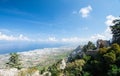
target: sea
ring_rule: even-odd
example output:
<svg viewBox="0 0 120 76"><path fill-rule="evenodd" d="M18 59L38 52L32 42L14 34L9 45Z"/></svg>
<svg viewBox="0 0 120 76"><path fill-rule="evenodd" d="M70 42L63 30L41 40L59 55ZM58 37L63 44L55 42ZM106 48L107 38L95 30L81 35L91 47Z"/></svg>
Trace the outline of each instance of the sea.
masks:
<svg viewBox="0 0 120 76"><path fill-rule="evenodd" d="M17 45L15 46L16 45L12 46L8 47L10 46L5 47L5 46L1 48L0 49L0 54L7 54L11 53L20 52L28 51L37 49L50 48L56 48L61 47L66 45L63 44L29 44L31 45L27 45L23 46L25 45L21 46L18 46Z"/></svg>

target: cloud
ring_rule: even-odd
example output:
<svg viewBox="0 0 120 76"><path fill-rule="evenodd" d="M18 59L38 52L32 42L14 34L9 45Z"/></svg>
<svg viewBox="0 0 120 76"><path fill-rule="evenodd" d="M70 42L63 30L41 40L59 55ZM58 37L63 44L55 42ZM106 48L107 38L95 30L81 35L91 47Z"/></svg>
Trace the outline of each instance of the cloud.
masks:
<svg viewBox="0 0 120 76"><path fill-rule="evenodd" d="M17 37L16 38L17 40L21 40L25 41L23 40L27 41L31 41L31 39L27 38L29 37L24 36L21 34Z"/></svg>
<svg viewBox="0 0 120 76"><path fill-rule="evenodd" d="M106 39L111 38L112 38L112 33L110 27L110 26L114 25L113 22L113 20L118 19L120 17L116 17L112 15L108 15L107 17L106 15L106 19L105 23L107 27L106 28L106 29L103 34L106 38Z"/></svg>
<svg viewBox="0 0 120 76"><path fill-rule="evenodd" d="M86 7L80 9L79 14L81 14L83 18L89 17L88 16L91 11L92 11L92 7L90 5Z"/></svg>
<svg viewBox="0 0 120 76"><path fill-rule="evenodd" d="M63 38L62 37L61 42L70 43L85 43L89 41L96 42L97 39L104 39L105 41L106 37L104 35L98 34L94 34L96 35L93 35L88 38L75 37L67 38Z"/></svg>
<svg viewBox="0 0 120 76"><path fill-rule="evenodd" d="M55 42L59 40L56 39L56 37L49 37L48 40L49 41Z"/></svg>
<svg viewBox="0 0 120 76"><path fill-rule="evenodd" d="M88 38L72 37L70 38L63 38L62 37L61 42L74 42L77 43L75 42L84 43L90 41L96 42L97 39L109 40L112 39L112 35L110 27L110 25L113 25L112 21L119 18L120 17L116 17L112 15L108 15L107 17L106 15L106 22L105 20L106 27L105 31L104 31L101 33L97 33L93 35L92 35ZM87 30L89 28L86 27L84 28L83 29L83 30Z"/></svg>
<svg viewBox="0 0 120 76"><path fill-rule="evenodd" d="M85 43L89 41L93 41L94 42L98 39L105 39L103 40L109 39L108 34L104 35L106 34L95 34L91 36L88 38L76 37L64 38L58 39L55 37L49 37L45 39L31 39L27 37L22 35L22 34L18 36L14 37L16 36L8 35L10 36L0 33L0 40L13 41L26 41L39 42L49 42L47 43L51 42L62 43Z"/></svg>
<svg viewBox="0 0 120 76"><path fill-rule="evenodd" d="M58 39L55 37L49 37L45 39L32 39L27 37L22 34L21 34L18 36L9 35L3 34L4 33L0 32L0 40L9 41L28 41L32 42L30 41L35 42L40 42L38 43L42 42L40 43L49 42L47 43L51 42L55 43L53 42L58 43L85 43L89 41L93 41L94 42L98 39L105 39L103 40L109 39L109 35L107 31L107 34L105 33L106 31L104 33L100 34L95 34L91 36L88 38L76 37L64 38Z"/></svg>
<svg viewBox="0 0 120 76"><path fill-rule="evenodd" d="M107 21L106 19L105 23L108 27L109 26L113 25L112 21L113 23L113 19L114 20L118 18L112 15L107 15L109 16L106 16Z"/></svg>
<svg viewBox="0 0 120 76"><path fill-rule="evenodd" d="M16 36L11 35L7 35L2 33L1 31L0 33L0 40L13 41L31 41L28 37L24 36L21 34L20 35L15 37Z"/></svg>
<svg viewBox="0 0 120 76"><path fill-rule="evenodd" d="M80 38L76 37L71 37L73 38L62 38L61 41L64 42L76 42L80 41Z"/></svg>
<svg viewBox="0 0 120 76"><path fill-rule="evenodd" d="M85 43L89 41L95 42L99 39L108 40L113 36L110 34L102 33L100 34L96 34L89 36L91 37L86 38L78 37L64 38L61 39L61 42L68 43Z"/></svg>
<svg viewBox="0 0 120 76"><path fill-rule="evenodd" d="M107 27L106 28L104 32L100 34L93 35L92 38L95 39L99 39L97 38L101 39L108 40L112 39L112 33L110 27L110 26L114 24L112 23L113 21L114 20L119 18L120 17L116 17L112 15L108 15L107 17L106 15L106 19L105 23Z"/></svg>
<svg viewBox="0 0 120 76"><path fill-rule="evenodd" d="M98 37L94 36L89 37L91 38L87 38L75 37L67 38L63 38L62 37L61 42L72 43L85 43L89 41L91 41L95 42ZM100 37L100 36L99 35L99 37Z"/></svg>
<svg viewBox="0 0 120 76"><path fill-rule="evenodd" d="M33 41L40 42L59 42L59 40L55 37L47 37L49 38L40 39L42 38L36 39Z"/></svg>
<svg viewBox="0 0 120 76"><path fill-rule="evenodd" d="M28 41L43 42L52 42L67 43L84 43L90 41L91 41L95 42L97 39L110 40L112 37L111 31L109 26L113 24L112 22L115 18L116 19L118 18L112 15L110 15L106 16L106 18L105 25L106 23L106 29L101 33L97 33L92 35L88 38L76 37L64 38L58 39L55 37L54 36L46 38L47 39L31 39L27 37L22 35L22 34L18 36L9 35L3 34L1 31L0 34L0 40L15 41ZM83 27L82 30L88 30L88 27ZM4 30L2 31L6 31L8 30Z"/></svg>
<svg viewBox="0 0 120 76"><path fill-rule="evenodd" d="M99 34L96 34L92 36L91 37L92 40L102 39L106 39L107 38L103 35Z"/></svg>

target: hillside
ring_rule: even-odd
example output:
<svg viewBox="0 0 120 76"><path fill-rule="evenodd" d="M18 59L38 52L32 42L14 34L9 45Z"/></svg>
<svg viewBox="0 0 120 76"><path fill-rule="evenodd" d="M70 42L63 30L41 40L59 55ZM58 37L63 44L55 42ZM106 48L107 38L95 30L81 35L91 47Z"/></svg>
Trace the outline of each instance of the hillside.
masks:
<svg viewBox="0 0 120 76"><path fill-rule="evenodd" d="M94 50L89 51L92 52L88 54L89 50L86 50L88 51L83 53L83 51L79 53L76 53L75 55L76 50L73 51L74 55L74 57L71 54L69 55L73 57L71 57L69 58L75 58L72 61L68 59L68 61L63 60L65 59L59 61L52 65L53 66L47 67L49 68L43 71L47 71L51 72L51 76L64 76L62 75L69 76L120 76L120 45L116 43L112 44L112 45L108 47L104 47ZM76 54L76 58L75 56Z"/></svg>
<svg viewBox="0 0 120 76"><path fill-rule="evenodd" d="M42 67L44 67L46 65L52 64L53 63L60 59L61 59L67 56L73 49L74 48L46 48L44 49L38 49L25 52L18 52L18 53L20 56L20 62L22 63L22 67L27 68L27 67L38 66L38 65ZM7 63L10 56L8 55L10 54L3 54L5 55L0 55L0 68L6 68L6 64L4 63Z"/></svg>
<svg viewBox="0 0 120 76"><path fill-rule="evenodd" d="M120 18L118 19L113 20L113 24L114 25L110 26L112 34L113 34L112 41L108 40L103 40L99 39L96 41L96 45L94 44L90 41L80 49L78 46L69 56L67 61L63 60L65 59L59 61L46 69L41 71L48 71L51 73L51 76L120 76ZM42 74L44 72L40 73Z"/></svg>

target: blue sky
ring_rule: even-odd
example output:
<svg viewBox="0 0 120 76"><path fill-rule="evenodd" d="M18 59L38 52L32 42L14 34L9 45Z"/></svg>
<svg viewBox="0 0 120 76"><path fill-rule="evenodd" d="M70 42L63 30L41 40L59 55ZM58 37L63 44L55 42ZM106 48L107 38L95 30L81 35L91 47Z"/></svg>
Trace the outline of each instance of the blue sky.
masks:
<svg viewBox="0 0 120 76"><path fill-rule="evenodd" d="M13 44L17 42L23 43L23 46L25 42L29 43L77 43L83 43L89 41L94 41L98 39L110 39L111 37L109 26L111 25L111 21L119 16L120 16L120 0L0 0L0 46L4 46L1 44L10 45L9 42L13 42L11 43Z"/></svg>

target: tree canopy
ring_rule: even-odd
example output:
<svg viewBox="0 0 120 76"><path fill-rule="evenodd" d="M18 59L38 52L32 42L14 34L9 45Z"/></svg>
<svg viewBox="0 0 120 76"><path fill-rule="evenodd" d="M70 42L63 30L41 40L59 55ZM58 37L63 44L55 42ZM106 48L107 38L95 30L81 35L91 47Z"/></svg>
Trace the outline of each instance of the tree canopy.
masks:
<svg viewBox="0 0 120 76"><path fill-rule="evenodd" d="M10 53L10 55L9 62L5 63L11 68L15 68L20 69L21 67L20 58L19 60L19 55L16 53Z"/></svg>
<svg viewBox="0 0 120 76"><path fill-rule="evenodd" d="M120 18L113 20L113 24L115 25L110 26L113 36L113 43L117 43L120 44Z"/></svg>
<svg viewBox="0 0 120 76"><path fill-rule="evenodd" d="M93 50L97 47L95 47L95 44L94 44L90 41L86 44L88 45L84 45L82 49L82 51L86 52L88 50Z"/></svg>

